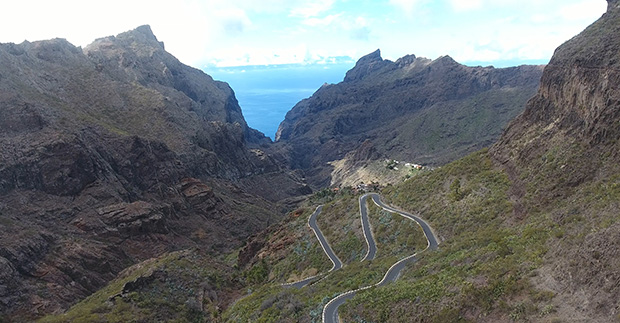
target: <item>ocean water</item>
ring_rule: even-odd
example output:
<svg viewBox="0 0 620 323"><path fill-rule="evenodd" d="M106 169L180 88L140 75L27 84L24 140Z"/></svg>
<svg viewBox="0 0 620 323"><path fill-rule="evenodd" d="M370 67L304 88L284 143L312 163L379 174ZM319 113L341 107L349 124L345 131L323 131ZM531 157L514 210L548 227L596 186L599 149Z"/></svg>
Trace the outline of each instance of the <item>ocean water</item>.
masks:
<svg viewBox="0 0 620 323"><path fill-rule="evenodd" d="M229 83L233 89L241 107L244 116L249 126L262 132L273 139L280 123L284 118L287 112L297 103L303 99L309 97L325 83L338 83L342 81L347 71L354 66L354 62L329 64L256 66L217 68L208 68L203 70L215 79Z"/></svg>

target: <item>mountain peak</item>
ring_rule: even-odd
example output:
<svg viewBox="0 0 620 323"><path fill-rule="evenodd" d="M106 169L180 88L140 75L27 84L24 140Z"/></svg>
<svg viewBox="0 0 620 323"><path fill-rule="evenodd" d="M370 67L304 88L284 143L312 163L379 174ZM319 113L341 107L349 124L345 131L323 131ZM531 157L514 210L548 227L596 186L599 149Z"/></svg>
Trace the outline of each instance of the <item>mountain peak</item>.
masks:
<svg viewBox="0 0 620 323"><path fill-rule="evenodd" d="M20 45L12 46L13 50L18 52L26 50L25 48L38 58L50 62L60 63L68 58L66 57L74 57L77 55L81 54L81 50L63 38L54 38L54 39L38 41L31 43L23 42L24 46Z"/></svg>
<svg viewBox="0 0 620 323"><path fill-rule="evenodd" d="M448 55L445 55L438 58L431 63L435 64L439 64L444 66L453 65L460 65L459 63L455 61L452 57Z"/></svg>
<svg viewBox="0 0 620 323"><path fill-rule="evenodd" d="M142 43L157 46L158 48L160 45L163 50L164 48L164 43L159 41L156 37L151 28L150 25L142 25L133 30L122 33L117 36L117 38L122 39L130 39Z"/></svg>
<svg viewBox="0 0 620 323"><path fill-rule="evenodd" d="M371 74L376 71L392 63L382 59L380 49L377 50L360 58L357 62L354 68L347 72L345 77L344 82L350 82L360 80Z"/></svg>
<svg viewBox="0 0 620 323"><path fill-rule="evenodd" d="M373 52L362 57L358 62L373 61L382 61L381 53L380 49L378 49Z"/></svg>
<svg viewBox="0 0 620 323"><path fill-rule="evenodd" d="M155 37L155 36L150 26L151 25L145 24L147 25L142 25L137 27L134 31L139 32L146 35L151 35L149 36Z"/></svg>
<svg viewBox="0 0 620 323"><path fill-rule="evenodd" d="M84 48L84 52L88 54L89 52L105 50L109 49L109 46L117 47L121 44L128 46L134 44L129 47L137 47L134 45L139 45L140 48L150 48L158 51L160 50L165 51L164 43L159 41L157 39L149 25L142 25L132 30L121 33L116 36L110 36L97 39L93 42Z"/></svg>

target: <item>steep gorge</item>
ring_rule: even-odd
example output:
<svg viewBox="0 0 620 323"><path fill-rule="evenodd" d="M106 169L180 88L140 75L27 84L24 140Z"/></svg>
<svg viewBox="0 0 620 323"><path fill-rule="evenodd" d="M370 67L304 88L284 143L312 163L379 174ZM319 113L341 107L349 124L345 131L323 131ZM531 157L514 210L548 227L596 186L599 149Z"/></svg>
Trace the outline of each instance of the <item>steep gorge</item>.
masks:
<svg viewBox="0 0 620 323"><path fill-rule="evenodd" d="M185 298L174 299L187 312L218 317L222 308L214 308L220 296L228 305L243 288L237 270L203 254L217 255L238 249L246 238L271 224L282 223L260 233L242 250L239 260L249 273L258 272L256 290L248 308L253 317L310 320L310 314L299 310L320 305L304 301L330 298L339 284L297 292L260 284L260 278L272 280L268 267L324 266L319 247L311 245L302 208L280 223L283 207L278 201L310 192L279 160L288 158L294 167L306 171L315 186L328 183L324 162L341 158L351 151L361 159L385 156L440 164L456 155L425 155L412 142L424 134L411 130L408 119L423 115L418 129L441 129L434 141L422 141L460 154L490 144L501 128L465 134L452 132L464 123L508 120L517 101L525 99L526 88L535 93L540 67L522 67L505 70L463 67L446 56L434 61L408 56L394 63L381 59L378 51L362 59L341 84L324 86L310 99L300 102L281 125L276 152L265 137L246 126L230 87L182 64L166 52L147 26L134 31L99 40L82 50L62 40L0 45L0 264L0 317L32 319L51 312L60 312L117 278L131 280L100 301L88 314L98 317L104 310L148 317L155 321L176 310L146 300L137 307L138 298L182 291ZM386 190L384 195L408 210L421 211L446 239L442 250L421 259L421 265L405 273L400 283L367 292L343 309L344 318L399 319L406 315L424 320L510 321L520 319L570 319L606 322L618 317L619 248L620 152L618 141L620 14L615 0L601 20L559 48L543 74L540 90L492 148ZM356 266L362 280L381 272ZM257 258L270 255L283 264L262 262ZM441 117L452 116L459 122L447 126ZM498 115L489 115L479 107L496 108ZM236 291L224 297L217 293L228 288ZM223 273L206 272L209 265ZM345 196L355 205L356 195ZM382 139L381 132L397 136ZM148 268L136 278L131 274Z"/></svg>

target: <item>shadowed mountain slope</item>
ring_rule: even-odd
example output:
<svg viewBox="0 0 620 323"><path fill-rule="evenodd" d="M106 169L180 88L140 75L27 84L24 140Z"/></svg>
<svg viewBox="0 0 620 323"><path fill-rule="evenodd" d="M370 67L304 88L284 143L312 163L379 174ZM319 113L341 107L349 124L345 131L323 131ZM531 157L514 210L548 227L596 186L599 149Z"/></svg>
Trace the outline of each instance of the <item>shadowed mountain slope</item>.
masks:
<svg viewBox="0 0 620 323"><path fill-rule="evenodd" d="M554 225L561 228L558 239L547 242L550 250L545 257L545 262L533 282L558 294L554 303L565 317L580 321L607 322L620 319L620 285L620 216L620 76L620 8L618 0L609 0L607 13L581 33L558 48L544 72L540 89L535 97L530 100L524 113L512 122L498 143L491 148L491 155L505 169L512 181L510 197L513 202L513 216L518 219L525 219L534 215L549 217Z"/></svg>

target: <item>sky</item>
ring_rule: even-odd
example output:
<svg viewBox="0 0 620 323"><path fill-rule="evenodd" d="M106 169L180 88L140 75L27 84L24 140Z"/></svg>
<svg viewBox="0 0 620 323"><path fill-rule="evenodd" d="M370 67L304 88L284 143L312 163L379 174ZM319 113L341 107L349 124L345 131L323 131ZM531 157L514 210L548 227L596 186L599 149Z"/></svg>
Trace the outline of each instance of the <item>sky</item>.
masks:
<svg viewBox="0 0 620 323"><path fill-rule="evenodd" d="M95 39L124 32L148 23L159 40L164 42L167 50L185 63L198 68L259 65L328 63L346 57L354 60L379 48L384 58L394 60L408 54L434 59L447 54L462 63L480 63L501 66L535 62L545 63L549 60L555 48L581 31L604 13L607 5L605 0L336 0L177 0L171 1L149 0L108 0L104 1L64 0L21 0L2 3L3 16L0 20L0 42L20 43L25 40L32 41L54 38L64 38L77 46L86 46Z"/></svg>

